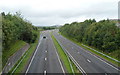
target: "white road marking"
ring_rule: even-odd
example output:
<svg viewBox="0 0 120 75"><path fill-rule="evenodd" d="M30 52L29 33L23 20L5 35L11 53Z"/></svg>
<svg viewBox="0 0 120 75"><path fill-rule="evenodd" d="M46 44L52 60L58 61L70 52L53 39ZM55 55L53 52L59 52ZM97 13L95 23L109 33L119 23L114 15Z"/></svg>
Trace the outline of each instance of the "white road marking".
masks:
<svg viewBox="0 0 120 75"><path fill-rule="evenodd" d="M18 67L22 62L24 58L25 58L28 53L28 51L23 57L22 59L15 68L12 72L11 75L13 74Z"/></svg>
<svg viewBox="0 0 120 75"><path fill-rule="evenodd" d="M68 51L67 52L69 55L73 60L76 64L75 64L82 73L84 75L84 74L87 75L85 71L83 69L78 63L72 56Z"/></svg>
<svg viewBox="0 0 120 75"><path fill-rule="evenodd" d="M119 71L120 71L119 69L110 64L103 60L99 58L95 55L91 53L86 50L85 50L79 46L75 44L73 45L76 46L80 48L84 51L88 53L96 58L110 66L115 69Z"/></svg>
<svg viewBox="0 0 120 75"><path fill-rule="evenodd" d="M47 59L48 58L45 58L45 62Z"/></svg>
<svg viewBox="0 0 120 75"><path fill-rule="evenodd" d="M87 75L85 71L83 69L72 56L65 48L62 49L65 49L68 54L73 62L76 62L74 63L80 71L80 73L81 71L83 75ZM59 42L57 38L56 39L60 45L62 47L63 47L61 43Z"/></svg>
<svg viewBox="0 0 120 75"><path fill-rule="evenodd" d="M45 69L44 74L45 75L46 75L47 71Z"/></svg>
<svg viewBox="0 0 120 75"><path fill-rule="evenodd" d="M87 60L88 62L92 62L88 59Z"/></svg>
<svg viewBox="0 0 120 75"><path fill-rule="evenodd" d="M67 57L69 61L69 62L73 75L75 75L75 73L71 62L68 55L67 56ZM65 54L67 54L66 51Z"/></svg>
<svg viewBox="0 0 120 75"><path fill-rule="evenodd" d="M105 54L94 49L87 46L83 44L82 45L84 46L100 54L106 57L108 57L108 58L120 63L120 61L113 58Z"/></svg>
<svg viewBox="0 0 120 75"><path fill-rule="evenodd" d="M120 71L119 69L115 67L103 60L99 58L95 55L94 55L91 53L85 50L84 51L86 52L98 59L103 62L115 69L119 71Z"/></svg>
<svg viewBox="0 0 120 75"><path fill-rule="evenodd" d="M45 51L46 53L48 52L46 51Z"/></svg>
<svg viewBox="0 0 120 75"><path fill-rule="evenodd" d="M54 49L57 55L58 60L59 62L64 75L66 75L65 72L64 68L63 67L60 59L58 54L54 45L54 43L52 43L55 49ZM51 39L53 42L52 38Z"/></svg>
<svg viewBox="0 0 120 75"><path fill-rule="evenodd" d="M39 45L40 46L42 38L41 38L36 50L32 58L32 60L31 60L29 65L26 71L25 75L27 74L31 65L36 54L38 50Z"/></svg>
<svg viewBox="0 0 120 75"><path fill-rule="evenodd" d="M55 46L54 47L55 49L54 49L57 55L58 60L60 64L62 70L64 74L65 75L65 71L60 60L59 56L57 52ZM54 44L53 43L53 45L54 45Z"/></svg>

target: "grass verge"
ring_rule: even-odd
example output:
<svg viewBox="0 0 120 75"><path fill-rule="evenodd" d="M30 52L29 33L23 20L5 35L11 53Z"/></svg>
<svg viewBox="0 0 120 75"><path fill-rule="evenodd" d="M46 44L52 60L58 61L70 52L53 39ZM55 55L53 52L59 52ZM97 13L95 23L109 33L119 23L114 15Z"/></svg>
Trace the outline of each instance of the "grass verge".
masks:
<svg viewBox="0 0 120 75"><path fill-rule="evenodd" d="M95 48L88 46L87 44L86 46L90 47L89 49L81 44L84 44L77 41L73 38L67 37L69 36L63 35L63 34L59 32L59 34L60 34L73 42L80 46L86 50L88 50L93 53L102 58L115 65L119 67L120 67L120 63L117 62L113 60L108 58L108 57L103 56L103 55L96 52L92 50L93 49L94 49L98 51L111 57L115 59L117 58L115 58L114 57L107 54ZM90 48L91 48L92 48L91 50ZM118 60L119 59L117 59L117 60Z"/></svg>
<svg viewBox="0 0 120 75"><path fill-rule="evenodd" d="M72 69L71 69L69 61L66 54L65 53L62 48L57 41L53 35L51 34L53 41L59 55L61 60L62 60L63 64L65 67L68 73L72 73ZM73 62L70 60L71 63L74 71L76 73L81 73L79 71Z"/></svg>
<svg viewBox="0 0 120 75"><path fill-rule="evenodd" d="M39 33L38 34L37 40L35 42L30 44L30 48L24 54L10 71L8 74L11 74L18 64L22 60L22 62L20 64L17 68L12 75L17 75L24 72L25 71L25 69L28 64L29 61L36 48L37 45L38 43L38 40L39 40ZM23 59L24 56L26 57ZM25 55L26 55L26 56Z"/></svg>
<svg viewBox="0 0 120 75"><path fill-rule="evenodd" d="M21 40L18 40L12 44L11 45L9 50L4 50L2 53L2 58L5 58L3 59L2 60L2 67L4 67L9 57L11 56L21 48L26 45L26 42L25 42Z"/></svg>

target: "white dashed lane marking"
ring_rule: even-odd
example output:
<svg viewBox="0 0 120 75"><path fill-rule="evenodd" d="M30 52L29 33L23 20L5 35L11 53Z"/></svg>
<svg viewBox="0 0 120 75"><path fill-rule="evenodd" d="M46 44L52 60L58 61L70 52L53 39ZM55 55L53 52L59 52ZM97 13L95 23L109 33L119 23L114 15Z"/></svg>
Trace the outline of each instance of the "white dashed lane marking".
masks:
<svg viewBox="0 0 120 75"><path fill-rule="evenodd" d="M48 58L45 58L45 62L47 59Z"/></svg>
<svg viewBox="0 0 120 75"><path fill-rule="evenodd" d="M87 60L88 62L92 62L88 59Z"/></svg>

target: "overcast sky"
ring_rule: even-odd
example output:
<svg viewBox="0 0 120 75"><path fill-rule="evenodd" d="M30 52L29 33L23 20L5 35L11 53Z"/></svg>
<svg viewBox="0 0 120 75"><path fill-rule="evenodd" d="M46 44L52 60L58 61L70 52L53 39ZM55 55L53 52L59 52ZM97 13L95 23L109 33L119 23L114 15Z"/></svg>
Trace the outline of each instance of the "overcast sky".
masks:
<svg viewBox="0 0 120 75"><path fill-rule="evenodd" d="M0 12L4 12L7 13L9 12L14 13L18 11L20 11L24 17L25 18L28 20L34 24L32 25L41 26L45 26L58 25L62 25L66 23L70 23L75 21L80 22L81 22L87 19L96 19L98 21L100 20L109 18L110 19L117 19L118 17L118 1L120 0L0 0Z"/></svg>

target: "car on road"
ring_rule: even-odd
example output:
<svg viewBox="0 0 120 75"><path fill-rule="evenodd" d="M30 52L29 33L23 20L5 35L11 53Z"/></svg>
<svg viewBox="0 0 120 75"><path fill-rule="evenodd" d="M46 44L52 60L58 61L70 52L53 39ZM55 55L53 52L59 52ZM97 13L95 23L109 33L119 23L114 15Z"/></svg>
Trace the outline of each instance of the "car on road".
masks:
<svg viewBox="0 0 120 75"><path fill-rule="evenodd" d="M47 38L45 37L47 36L43 36L43 39Z"/></svg>

